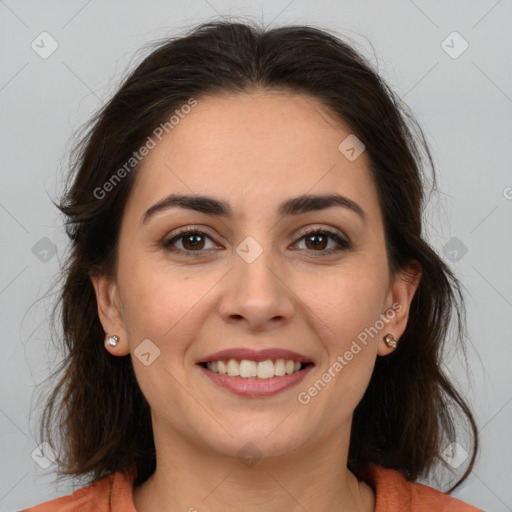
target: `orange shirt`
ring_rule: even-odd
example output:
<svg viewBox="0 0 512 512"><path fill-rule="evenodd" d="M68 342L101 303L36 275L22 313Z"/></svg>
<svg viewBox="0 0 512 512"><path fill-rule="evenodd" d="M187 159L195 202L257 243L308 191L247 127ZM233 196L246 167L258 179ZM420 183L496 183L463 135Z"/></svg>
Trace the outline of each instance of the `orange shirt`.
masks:
<svg viewBox="0 0 512 512"><path fill-rule="evenodd" d="M371 477L376 489L376 505L375 512L485 512L479 509L425 485L408 481L400 472L375 465L371 467ZM135 475L133 471L129 476L119 473L112 474L87 487L79 489L69 495L54 499L20 512L136 512L132 497L132 483Z"/></svg>

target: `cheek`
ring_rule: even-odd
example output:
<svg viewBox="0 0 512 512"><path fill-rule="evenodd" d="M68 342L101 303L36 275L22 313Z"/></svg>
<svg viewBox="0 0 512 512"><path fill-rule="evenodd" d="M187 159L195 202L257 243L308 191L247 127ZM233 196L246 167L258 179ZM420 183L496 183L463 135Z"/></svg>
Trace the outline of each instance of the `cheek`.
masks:
<svg viewBox="0 0 512 512"><path fill-rule="evenodd" d="M363 263L353 268L347 268L320 279L307 278L312 281L308 284L303 283L307 289L315 291L302 296L305 304L314 312L315 316L323 327L322 331L326 332L329 346L341 350L361 333L375 324L381 315L386 292L387 276L385 269L373 268L373 272L364 271L367 267Z"/></svg>
<svg viewBox="0 0 512 512"><path fill-rule="evenodd" d="M320 379L325 385L320 383L312 392L322 394L320 401L330 402L341 419L346 419L362 397L367 387L372 374L377 354L377 344L381 335L374 327L379 320L387 288L387 270L377 261L361 261L339 268L328 277L314 279L310 278L309 289L316 291L302 298L312 311L318 337L323 346L326 357L321 363ZM315 280L316 287L312 288ZM380 321L377 326L382 327Z"/></svg>
<svg viewBox="0 0 512 512"><path fill-rule="evenodd" d="M199 317L202 304L201 300L217 280L205 275L203 279L190 276L190 269L186 270L187 274L159 261L133 257L124 259L118 270L119 280L123 285L121 292L123 317L128 333L132 361L137 381L145 397L153 410L160 414L172 407L184 410L188 403L185 396L178 392L180 385L176 382L183 381L183 368L188 349L202 323ZM155 345L156 349L149 345L150 356L153 361L147 366L138 359L137 350L142 341L148 339ZM173 389L177 392L169 394L169 389Z"/></svg>
<svg viewBox="0 0 512 512"><path fill-rule="evenodd" d="M222 276L216 271L202 272L197 268L180 267L156 257L133 257L124 259L118 268L119 280L124 285L121 291L122 301L123 317L131 338L130 343L134 349L142 339L150 338L162 351L175 353L184 350L202 324L208 295L219 281Z"/></svg>

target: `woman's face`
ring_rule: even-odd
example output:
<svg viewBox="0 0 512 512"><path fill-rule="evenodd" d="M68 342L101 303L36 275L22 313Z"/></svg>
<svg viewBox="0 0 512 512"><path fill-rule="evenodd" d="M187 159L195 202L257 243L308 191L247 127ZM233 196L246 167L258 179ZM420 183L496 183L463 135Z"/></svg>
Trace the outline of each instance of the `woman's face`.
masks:
<svg viewBox="0 0 512 512"><path fill-rule="evenodd" d="M351 132L337 125L317 100L301 95L264 91L249 94L203 97L143 160L122 218L116 278L94 277L100 316L107 335L118 334L121 344L107 349L115 356L130 354L140 387L152 409L155 441L169 435L224 455L235 456L250 441L263 456L274 456L312 448L349 432L352 413L366 390L377 356L390 353L382 338L390 332L398 339L405 329L409 304L416 287L399 277L390 282L381 212L366 152L351 151ZM199 363L221 360L251 361L227 365L231 373L258 370L263 377L283 372L281 359L309 363L305 370L287 376L291 363L284 364L285 376L258 379L218 374ZM224 204L225 213L214 203L188 202L189 208L177 204L151 209L172 195L207 197ZM346 198L329 204L322 200L290 201L305 195L313 197L338 195ZM333 232L306 235L307 230ZM178 236L183 227L194 232ZM257 352L243 354L240 349Z"/></svg>

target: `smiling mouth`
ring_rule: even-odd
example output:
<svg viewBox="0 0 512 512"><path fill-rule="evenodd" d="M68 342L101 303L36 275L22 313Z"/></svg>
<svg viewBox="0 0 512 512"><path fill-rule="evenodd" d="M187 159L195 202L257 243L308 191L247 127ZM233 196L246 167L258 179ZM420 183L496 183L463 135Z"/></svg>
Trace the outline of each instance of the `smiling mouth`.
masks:
<svg viewBox="0 0 512 512"><path fill-rule="evenodd" d="M312 362L299 362L291 360L278 359L274 360L270 359L258 362L245 359L240 360L230 359L228 360L222 360L199 363L200 366L214 373L247 380L267 380L301 372L308 367L313 366Z"/></svg>

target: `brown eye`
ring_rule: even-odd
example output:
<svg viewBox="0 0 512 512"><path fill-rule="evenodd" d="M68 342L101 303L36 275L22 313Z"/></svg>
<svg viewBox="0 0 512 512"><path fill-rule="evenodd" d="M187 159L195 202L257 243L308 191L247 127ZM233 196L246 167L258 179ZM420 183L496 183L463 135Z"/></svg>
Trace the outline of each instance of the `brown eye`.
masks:
<svg viewBox="0 0 512 512"><path fill-rule="evenodd" d="M305 240L306 250L314 252L329 254L350 248L350 242L336 232L323 229L321 230L317 230L309 231L302 236L299 241ZM334 249L332 246L330 250L325 250L328 246L330 240L335 242Z"/></svg>
<svg viewBox="0 0 512 512"><path fill-rule="evenodd" d="M318 253L318 256L329 255L352 247L349 241L336 232L323 229L311 230L303 234L297 243L304 240L306 246L304 250L310 253ZM187 228L170 238L163 241L162 246L166 249L189 256L200 256L203 252L212 248L216 248L215 244L211 247L205 247L207 240L214 241L207 233L196 229ZM329 242L334 242L334 246L329 248Z"/></svg>
<svg viewBox="0 0 512 512"><path fill-rule="evenodd" d="M191 253L203 253L201 252L210 248L205 247L206 239L212 240L210 236L200 230L194 229L185 229L180 232L171 238L163 241L162 246L167 249L185 253L187 256ZM181 244L181 247L175 247L176 242L177 243Z"/></svg>
<svg viewBox="0 0 512 512"><path fill-rule="evenodd" d="M200 250L204 248L204 239L203 235L199 234L188 234L181 237L183 240L182 244L185 249L188 250L200 249Z"/></svg>
<svg viewBox="0 0 512 512"><path fill-rule="evenodd" d="M308 249L325 249L328 244L328 236L321 234L313 234L305 236L306 245Z"/></svg>

